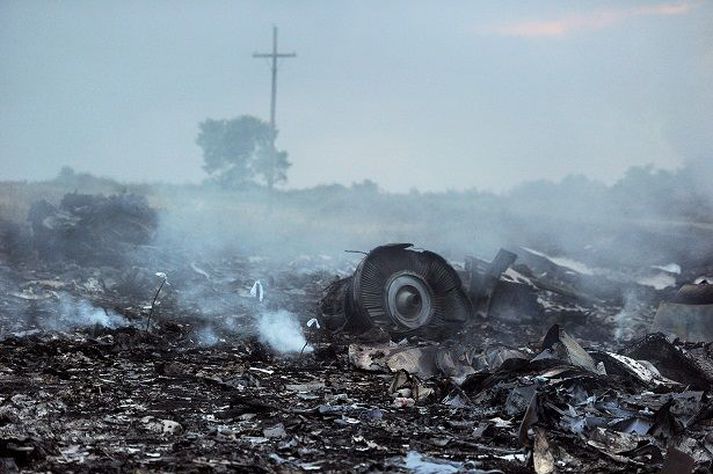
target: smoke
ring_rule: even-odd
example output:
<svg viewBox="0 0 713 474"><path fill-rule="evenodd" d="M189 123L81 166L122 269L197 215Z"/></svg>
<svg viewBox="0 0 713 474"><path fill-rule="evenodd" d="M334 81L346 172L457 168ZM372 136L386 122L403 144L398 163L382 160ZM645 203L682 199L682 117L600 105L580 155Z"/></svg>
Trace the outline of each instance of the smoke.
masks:
<svg viewBox="0 0 713 474"><path fill-rule="evenodd" d="M614 316L614 321L615 325L614 336L618 341L630 341L639 336L637 332L638 327L641 323L637 320L636 316L641 312L644 305L634 292L629 292L624 295L624 305L620 312Z"/></svg>
<svg viewBox="0 0 713 474"><path fill-rule="evenodd" d="M109 328L113 328L124 327L130 325L128 320L114 311L94 306L86 300L75 298L66 293L59 294L60 323L67 327L82 327L98 325Z"/></svg>
<svg viewBox="0 0 713 474"><path fill-rule="evenodd" d="M132 267L115 270L102 268L85 274L100 275L107 288L131 297L137 304L150 303L156 285L155 268L169 273L172 286L163 290L158 317L198 319L197 327L209 326L219 336L245 334L250 322L259 322L261 338L279 352L300 351L305 341L294 318L264 314L264 308L249 290L259 279L271 308L285 308L297 314L303 322L313 316L313 307L301 304L314 282L326 282L328 275L349 274L361 256L343 250L367 250L388 242L411 242L457 261L469 254L491 259L500 247L528 247L562 264L589 274L591 269L608 269L639 277L641 269L678 262L683 276L708 262L713 254L711 210L706 201L697 200L690 180L697 174L688 167L676 172L642 168L632 169L625 179L612 186L576 176L557 182L536 182L521 186L505 195L474 192L390 194L373 187L337 186L276 192L270 197L260 190L232 191L206 186L156 185L142 189L160 213L157 235L150 245L139 246L125 260ZM120 316L63 295L65 319L57 328L99 324L111 327L125 325ZM618 337L628 334L623 309ZM202 345L213 345L214 337L207 333L199 338ZM680 222L701 223L696 226L681 226Z"/></svg>
<svg viewBox="0 0 713 474"><path fill-rule="evenodd" d="M216 344L220 341L212 326L205 326L197 333L198 345L206 347L212 346Z"/></svg>
<svg viewBox="0 0 713 474"><path fill-rule="evenodd" d="M300 352L304 348L305 351L312 351L311 346L307 345L301 327L297 318L294 314L284 310L279 310L272 312L264 312L257 317L257 328L260 340L269 346L274 350L282 354L286 354Z"/></svg>
<svg viewBox="0 0 713 474"><path fill-rule="evenodd" d="M35 322L41 329L53 331L67 331L80 328L95 326L100 326L112 329L131 325L130 321L121 315L111 310L95 306L86 300L73 296L68 293L60 293L58 296L58 302L55 308L46 308L44 318L35 318Z"/></svg>
<svg viewBox="0 0 713 474"><path fill-rule="evenodd" d="M479 58L493 63L490 69L475 60L471 77L485 80L484 87L472 88L468 74L456 74L447 99L406 91L407 104L416 96L449 110L463 98L461 89L489 91L483 97L469 96L483 107L459 106L455 129L450 122L428 120L377 137L352 119L325 125L350 128L345 142L313 140L330 133L285 122L283 129L304 146L290 149L295 163L289 188L273 192L249 186L231 192L212 185L126 184L65 170L54 182L0 185L0 218L24 223L30 202L40 197L55 202L67 191L115 193L125 190L147 195L162 217L156 238L121 265L169 271L173 287L164 289L157 317L189 317L211 327L199 340L211 345L212 333L244 334L249 320L264 325L264 341L276 341L267 316L248 299L250 286L259 278L269 296L312 292L307 272L337 274L360 258L343 254L344 249L367 251L387 242L411 242L459 262L468 254L491 259L500 248L530 247L586 274L589 268L608 268L638 275L638 269L677 261L685 279L713 256L712 130L713 50L705 39L712 21L698 13L678 20L691 21L679 43L643 37L634 44L646 46L633 64L628 49L610 48L607 41L584 61L596 72L612 71L628 80L609 81L569 72L584 71L577 48L554 43L559 61L533 63L528 55L513 58L509 41ZM8 133L1 159L14 160L15 177L50 176L59 159L109 175L155 180L199 179L200 154L193 143L200 117L184 108L185 81L164 81L157 82L182 89L165 95L158 105L152 87L144 97L132 86L127 94L104 94L89 86L77 91L99 95L90 104L118 97L134 99L125 117L117 117L115 103L91 115L106 127L81 127L87 116L45 121L51 126L20 134ZM24 116L35 117L34 95L22 94L23 75L37 80L24 65L44 69L48 62L14 48L8 58L24 67L6 68L15 75L3 90L18 110L2 117L22 126ZM136 306L149 302L156 285L152 271L137 271L133 281L124 267L120 272L97 271L103 282L119 281ZM61 325L123 325L119 316L78 300L64 304ZM165 144L153 141L160 153L137 152L115 144L146 145L135 133L141 131L154 141L155 130L141 126L141 120L154 120L153 112L182 124ZM85 36L91 37L97 23L80 9L46 25L60 37L77 28L55 28L82 19ZM400 116L404 111L398 97L380 107L351 107L364 118ZM62 102L73 94L38 86L60 116L76 110ZM86 79L65 61L54 61L65 81L47 81L47 86L79 84ZM512 71L528 71L535 80L530 94L513 94ZM626 165L649 161L669 166L685 159L682 169L633 168L616 183L610 182ZM82 140L82 146L48 154L54 133ZM13 44L33 45L34 31L8 21ZM291 309L306 322L313 307L270 301L271 307ZM87 145L82 134L61 133L56 124L79 130L104 131ZM529 176L548 179L522 183L500 194L482 191L482 186L503 191ZM195 92L208 92L219 104L223 96L218 87L200 87ZM303 260L293 265L297 255L329 255L333 260ZM604 99L593 105L591 92L605 82ZM22 238L0 238L0 253L11 247ZM662 287L672 283L671 275L644 281ZM425 189L467 188L479 185L481 190L429 192ZM640 71L652 71L649 84L641 88ZM414 189L409 194L384 192L377 182L392 190ZM118 140L114 134L135 136L134 140ZM590 175L562 178L569 171ZM352 146L372 148L366 156ZM108 235L123 230L107 224ZM127 48L126 60L134 60L133 48ZM584 120L569 120L586 110ZM478 120L478 113L490 114L489 120ZM430 133L416 137L418 127ZM345 184L357 176L363 183ZM25 159L29 149L38 159ZM606 182L595 181L591 176L606 177ZM567 77L567 88L556 81ZM90 61L81 66L103 67ZM77 42L85 49L93 42ZM336 178L344 184L328 184ZM324 183L304 189L308 183ZM11 14L22 16L21 8Z"/></svg>

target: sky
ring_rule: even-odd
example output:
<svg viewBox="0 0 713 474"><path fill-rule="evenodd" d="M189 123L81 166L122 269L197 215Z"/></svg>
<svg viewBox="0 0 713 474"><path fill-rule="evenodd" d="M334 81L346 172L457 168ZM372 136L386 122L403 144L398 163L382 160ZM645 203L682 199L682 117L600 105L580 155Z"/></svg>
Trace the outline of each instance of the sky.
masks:
<svg viewBox="0 0 713 474"><path fill-rule="evenodd" d="M126 181L200 182L205 179L200 148L195 144L199 121L250 114L269 119L270 70L268 60L252 58L252 53L270 50L272 24L279 27L280 50L298 55L280 62L277 107L278 147L287 151L292 164L287 188L373 180L387 191L507 190L521 182L580 174L612 184L631 166L649 164L672 170L688 160L713 159L713 1L557 2L275 0L267 1L0 1L0 180L48 179L56 175L62 166Z"/></svg>

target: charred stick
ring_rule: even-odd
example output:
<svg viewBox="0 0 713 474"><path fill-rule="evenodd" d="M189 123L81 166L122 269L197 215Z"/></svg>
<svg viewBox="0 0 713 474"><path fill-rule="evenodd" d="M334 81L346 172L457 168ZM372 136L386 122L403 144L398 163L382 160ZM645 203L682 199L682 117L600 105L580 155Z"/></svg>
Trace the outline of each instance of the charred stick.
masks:
<svg viewBox="0 0 713 474"><path fill-rule="evenodd" d="M150 326L151 319L153 315L156 303L159 295L162 289L166 282L166 279L162 279L162 280L154 296L149 312L147 319L146 326L145 330L148 331Z"/></svg>

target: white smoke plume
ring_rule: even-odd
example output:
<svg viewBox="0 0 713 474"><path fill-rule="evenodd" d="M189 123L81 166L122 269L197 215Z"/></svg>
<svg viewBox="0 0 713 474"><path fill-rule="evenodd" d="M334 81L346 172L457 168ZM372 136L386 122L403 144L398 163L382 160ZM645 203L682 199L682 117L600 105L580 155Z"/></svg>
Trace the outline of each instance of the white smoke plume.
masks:
<svg viewBox="0 0 713 474"><path fill-rule="evenodd" d="M113 311L94 306L86 300L74 298L69 293L61 293L59 296L59 318L47 321L48 329L59 330L64 330L82 327L86 327L98 325L109 328L113 328L124 327L130 325L129 321L121 315Z"/></svg>
<svg viewBox="0 0 713 474"><path fill-rule="evenodd" d="M629 292L624 295L624 305L621 311L614 316L615 329L614 334L617 341L629 341L641 335L637 331L637 326L638 322L636 317L642 308L642 303L634 292Z"/></svg>
<svg viewBox="0 0 713 474"><path fill-rule="evenodd" d="M306 341L299 322L297 318L294 314L284 310L279 310L274 312L264 312L257 317L257 328L260 340L279 353L286 354L300 352L304 348L305 352L313 349L309 346L305 347Z"/></svg>

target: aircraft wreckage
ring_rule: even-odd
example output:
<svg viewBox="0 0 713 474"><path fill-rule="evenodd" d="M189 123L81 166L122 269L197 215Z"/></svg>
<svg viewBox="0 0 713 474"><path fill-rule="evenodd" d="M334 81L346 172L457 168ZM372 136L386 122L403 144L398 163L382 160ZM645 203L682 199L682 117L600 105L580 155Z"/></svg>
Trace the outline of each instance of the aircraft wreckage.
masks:
<svg viewBox="0 0 713 474"><path fill-rule="evenodd" d="M42 206L33 210L35 233L4 241L0 274L0 472L95 471L254 472L605 472L678 473L709 472L713 466L713 350L710 341L710 284L680 270L654 269L679 284L658 290L639 279L579 270L532 248L502 250L490 261L470 256L457 263L407 244L384 245L367 252L358 263L310 256L286 264L247 257L209 259L174 249L164 253L140 245L130 261L117 249L147 241L156 221L144 202L131 197L100 199L74 195L58 207ZM111 209L111 219L123 232L108 232L99 207ZM81 240L70 237L81 229Z"/></svg>

